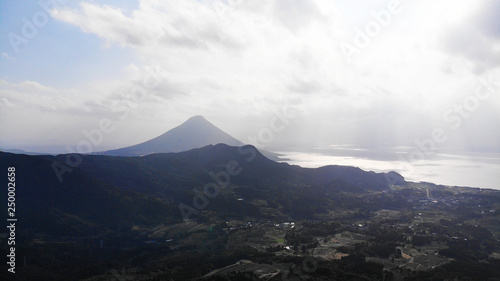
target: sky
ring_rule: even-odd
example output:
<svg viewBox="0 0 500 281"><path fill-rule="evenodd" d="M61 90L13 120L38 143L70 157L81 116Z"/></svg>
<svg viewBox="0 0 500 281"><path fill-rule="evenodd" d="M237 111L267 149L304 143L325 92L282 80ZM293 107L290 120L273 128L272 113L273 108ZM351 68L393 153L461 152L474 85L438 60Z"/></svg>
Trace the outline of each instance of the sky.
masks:
<svg viewBox="0 0 500 281"><path fill-rule="evenodd" d="M429 1L387 0L197 0L83 1L58 0L21 1L5 0L0 2L0 147L52 153L72 152L84 139L91 142L93 152L133 145L155 137L180 124L191 116L202 115L212 123L243 142L255 140L268 147L310 147L314 145L352 144L361 147L418 147L418 143L442 149L462 149L474 152L500 152L500 2L492 0Z"/></svg>

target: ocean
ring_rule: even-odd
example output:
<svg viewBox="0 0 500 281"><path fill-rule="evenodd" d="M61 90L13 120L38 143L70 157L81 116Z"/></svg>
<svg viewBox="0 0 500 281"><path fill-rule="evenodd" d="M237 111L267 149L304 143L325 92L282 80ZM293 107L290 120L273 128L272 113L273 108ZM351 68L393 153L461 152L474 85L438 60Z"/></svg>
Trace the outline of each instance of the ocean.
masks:
<svg viewBox="0 0 500 281"><path fill-rule="evenodd" d="M469 152L461 150L455 150L439 151L425 154L421 151L411 147L367 148L360 148L349 145L331 145L327 146L318 146L311 149L285 149L277 152L281 154L282 162L312 168L330 165L338 165L355 166L368 171L382 172L395 171L404 176L406 180L416 182L430 182L443 185L488 188L500 190L500 153Z"/></svg>

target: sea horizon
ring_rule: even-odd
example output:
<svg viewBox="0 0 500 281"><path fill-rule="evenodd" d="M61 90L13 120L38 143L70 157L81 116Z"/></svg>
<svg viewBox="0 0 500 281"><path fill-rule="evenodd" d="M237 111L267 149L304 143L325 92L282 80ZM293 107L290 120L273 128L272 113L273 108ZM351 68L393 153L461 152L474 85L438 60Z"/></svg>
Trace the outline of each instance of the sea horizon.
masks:
<svg viewBox="0 0 500 281"><path fill-rule="evenodd" d="M367 171L382 172L394 171L400 173L407 181L418 182L427 182L439 185L468 187L500 190L500 153L490 152L475 153L462 150L448 150L427 154L424 158L409 162L409 156L414 148L404 146L381 148L363 148L350 145L333 145L306 149L302 148L284 149L276 152L280 154L281 161L292 165L296 165L306 168L316 168L329 165L355 166Z"/></svg>

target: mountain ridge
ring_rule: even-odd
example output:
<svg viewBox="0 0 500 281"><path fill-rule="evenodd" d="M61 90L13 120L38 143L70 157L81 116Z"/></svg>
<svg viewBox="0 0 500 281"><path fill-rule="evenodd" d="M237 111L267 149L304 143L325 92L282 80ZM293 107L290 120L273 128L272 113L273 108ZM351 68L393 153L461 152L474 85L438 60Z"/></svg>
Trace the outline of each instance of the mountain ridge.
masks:
<svg viewBox="0 0 500 281"><path fill-rule="evenodd" d="M388 190L389 186L383 173L367 172L355 167L341 166L329 166L313 169L272 161L260 153L254 146L248 145L237 147L224 144L217 144L178 153L160 153L137 157L125 157L102 155L80 155L83 161L68 173L64 174L63 181L58 181L53 164L57 162L63 163L71 154L33 156L0 152L1 167L14 166L20 174L30 170L30 177L20 178L18 182L24 188L19 191L19 195L28 200L21 207L27 211L36 206L40 208L49 207L58 212L85 216L85 209L90 208L97 211L100 215L108 211L103 205L107 200L119 209L135 203L129 199L121 199L136 197L145 202L154 197L163 202L155 204L171 211L180 203L192 201L192 190L214 182L220 184L220 180L227 183L227 189L221 188L221 196L212 203L217 205L221 215L230 216L234 215L243 216L246 207L254 216L259 214L258 208L249 201L240 202L244 208L239 211L234 210L236 199L241 197L258 198L283 206L287 210L282 215L304 216L304 213L291 213L287 194L301 194L299 198L313 198L311 202L322 199L327 190L349 192L355 192ZM179 219L179 213L174 212L167 215L171 220ZM91 207L96 204L91 201L93 197L100 198L99 208ZM72 232L60 225L56 227L65 233ZM230 165L236 174L227 173ZM299 209L312 216L311 210ZM107 218L106 224L110 223L111 218ZM130 220L126 218L119 218L123 221Z"/></svg>
<svg viewBox="0 0 500 281"><path fill-rule="evenodd" d="M359 277L361 270L371 277L378 272L375 278L362 278L368 280L382 280L384 275L397 274L416 275L411 269L420 265L427 266L425 274L441 270L453 273L467 263L474 269L497 270L481 280L486 280L498 270L498 261L484 269L485 259L500 246L492 231L499 234L498 229L486 227L498 225L499 191L428 185L408 182L404 185L391 185L385 180L387 175L402 177L398 174L368 172L355 167L331 165L318 168L308 168L271 161L251 145L238 147L218 144L177 153L161 153L132 157L80 154L81 163L71 167L71 172L65 173L63 182L54 173L54 164L76 156L72 154L34 156L0 152L0 169L5 171L15 166L17 218L21 221L18 236L20 241L28 241L18 245L19 253L26 253L28 266L18 271L23 280L110 280L118 268L133 268L133 276L157 281L159 270L167 270L160 278L168 280L177 275L176 280L244 280L219 271L219 279L204 275L218 268L224 269L235 263L237 272L246 267L237 261L248 257L270 268L292 263L303 264L305 257L322 269L315 271L313 280L330 280L333 275L340 280L350 272ZM325 259L314 254L338 251L345 254L340 260ZM411 250L416 262L410 262L397 252ZM399 266L406 270L385 271L382 262ZM450 262L450 258L458 260L451 271L444 262ZM480 215L478 205L484 209L494 211ZM211 264L192 275L192 269ZM11 179L4 177L1 183L7 187ZM445 247L437 250L434 241ZM7 202L7 191L0 198ZM457 277L449 274L443 280ZM70 260L67 253L75 254ZM256 265L255 273L262 268ZM60 268L70 269L61 273ZM7 211L1 218L7 219Z"/></svg>
<svg viewBox="0 0 500 281"><path fill-rule="evenodd" d="M390 187L383 180L385 175L364 171L356 167L336 166L313 169L272 161L260 153L254 146L248 145L239 147L217 144L178 153L161 153L138 157L124 157L101 155L81 155L82 163L64 175L63 181L59 181L53 169L55 162L63 163L70 154L33 156L29 155L0 152L1 167L6 171L8 166L16 166L16 174L22 175L29 171L30 176L19 176L18 185L24 187L19 189L18 194L23 200L19 206L26 225L35 230L54 234L85 233L95 230L103 231L116 225L114 221L130 224L137 223L160 223L163 218L169 221L181 220L180 213L176 211L178 204L192 201L192 189L203 188L206 184L214 182L220 184L221 179L227 183L227 188L221 188L221 195L212 201L219 215L242 217L248 215L259 216L259 207L247 201L239 202L234 198L260 198L272 205L277 204L283 206L284 210L272 216L312 216L315 210L306 208L290 207L287 194L300 194L299 199L309 203L322 200L327 191L360 192L367 190L386 190ZM225 179L223 175L228 169L229 164L236 173ZM71 223L57 222L57 216L65 216ZM43 215L42 209L49 208L54 216ZM131 214L129 208L138 211L137 217ZM152 207L157 211L144 217ZM72 215L84 220L69 219ZM39 225L39 219L46 222ZM94 226L87 229L88 224ZM85 230L80 233L76 229Z"/></svg>

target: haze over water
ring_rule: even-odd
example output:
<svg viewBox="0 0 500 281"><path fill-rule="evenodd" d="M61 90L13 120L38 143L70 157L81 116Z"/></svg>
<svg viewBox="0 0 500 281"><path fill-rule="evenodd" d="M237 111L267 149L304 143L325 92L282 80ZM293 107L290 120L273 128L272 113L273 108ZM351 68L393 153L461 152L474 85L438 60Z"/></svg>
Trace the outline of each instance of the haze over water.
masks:
<svg viewBox="0 0 500 281"><path fill-rule="evenodd" d="M371 149L354 147L350 145L335 145L333 146L319 146L312 149L291 149L280 151L283 156L284 162L301 166L313 168L329 165L339 165L354 166L366 170L378 172L396 171L404 176L406 180L417 182L423 181L452 186L461 186L500 189L500 153L474 153L457 150L440 151L436 153L429 154L425 159L409 162L409 155L415 148L405 147L375 148Z"/></svg>

